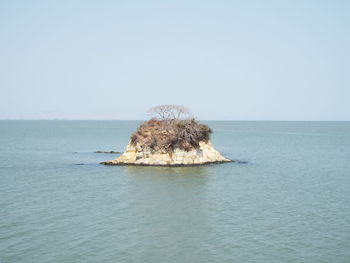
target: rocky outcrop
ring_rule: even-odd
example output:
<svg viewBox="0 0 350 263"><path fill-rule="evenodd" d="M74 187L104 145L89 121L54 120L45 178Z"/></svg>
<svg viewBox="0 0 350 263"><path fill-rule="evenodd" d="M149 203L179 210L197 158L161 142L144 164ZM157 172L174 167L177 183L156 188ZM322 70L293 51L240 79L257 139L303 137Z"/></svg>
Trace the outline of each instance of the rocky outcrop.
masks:
<svg viewBox="0 0 350 263"><path fill-rule="evenodd" d="M199 147L188 151L178 148L168 152L157 151L153 150L146 150L142 149L141 145L135 145L130 142L127 146L126 151L120 156L114 160L103 162L101 164L110 165L143 165L166 166L198 165L210 163L231 162L231 160L225 158L217 151L213 147L210 141L206 142L199 142Z"/></svg>

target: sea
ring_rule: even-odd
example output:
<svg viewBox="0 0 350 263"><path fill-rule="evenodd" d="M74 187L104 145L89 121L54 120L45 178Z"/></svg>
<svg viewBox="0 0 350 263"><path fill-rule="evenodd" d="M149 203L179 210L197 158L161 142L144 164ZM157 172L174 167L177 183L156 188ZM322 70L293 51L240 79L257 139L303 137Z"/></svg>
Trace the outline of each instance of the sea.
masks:
<svg viewBox="0 0 350 263"><path fill-rule="evenodd" d="M329 263L350 262L350 122L226 121L204 121L213 129L212 142L217 151L236 162L190 167L160 167L104 166L100 162L116 158L119 154L99 153L95 151L124 151L131 133L138 127L141 121L0 121L0 263L105 262L155 263L238 262L278 263L285 262Z"/></svg>

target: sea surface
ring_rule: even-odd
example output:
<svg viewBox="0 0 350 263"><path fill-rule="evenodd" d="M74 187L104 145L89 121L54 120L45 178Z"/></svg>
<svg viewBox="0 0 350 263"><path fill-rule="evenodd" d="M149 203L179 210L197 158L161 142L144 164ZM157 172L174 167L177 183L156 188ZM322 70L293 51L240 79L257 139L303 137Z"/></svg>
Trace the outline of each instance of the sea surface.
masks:
<svg viewBox="0 0 350 263"><path fill-rule="evenodd" d="M190 167L156 167L102 166L99 162L116 158L118 154L93 153L97 151L123 151L131 133L139 126L140 121L0 121L0 263L43 262L140 262L144 263L231 262L264 262L268 263L295 262L350 263L350 122L276 122L206 121L214 131L212 138L213 146L227 157L237 161L232 163Z"/></svg>

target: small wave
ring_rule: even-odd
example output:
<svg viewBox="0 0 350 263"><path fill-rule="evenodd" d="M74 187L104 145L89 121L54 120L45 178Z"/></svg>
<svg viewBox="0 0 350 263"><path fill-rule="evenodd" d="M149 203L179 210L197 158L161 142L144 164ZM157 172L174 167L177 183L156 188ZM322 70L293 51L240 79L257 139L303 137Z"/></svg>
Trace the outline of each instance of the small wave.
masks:
<svg viewBox="0 0 350 263"><path fill-rule="evenodd" d="M241 164L248 164L248 161L240 160L235 160L236 163Z"/></svg>
<svg viewBox="0 0 350 263"><path fill-rule="evenodd" d="M13 166L0 166L0 170L1 169L13 168Z"/></svg>

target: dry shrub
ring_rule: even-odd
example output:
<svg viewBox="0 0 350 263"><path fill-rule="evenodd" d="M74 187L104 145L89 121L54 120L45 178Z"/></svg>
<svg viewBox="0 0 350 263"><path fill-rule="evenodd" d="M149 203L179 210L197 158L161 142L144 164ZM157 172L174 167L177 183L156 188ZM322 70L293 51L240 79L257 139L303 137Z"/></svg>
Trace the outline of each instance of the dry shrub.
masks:
<svg viewBox="0 0 350 263"><path fill-rule="evenodd" d="M194 119L184 120L172 119L174 120L162 120L152 119L141 124L135 133L132 134L131 141L134 145L138 144L143 150L153 150L167 152L171 151L177 147L184 150L189 151L199 147L199 141L209 142L208 141L212 132L208 126L200 123Z"/></svg>

